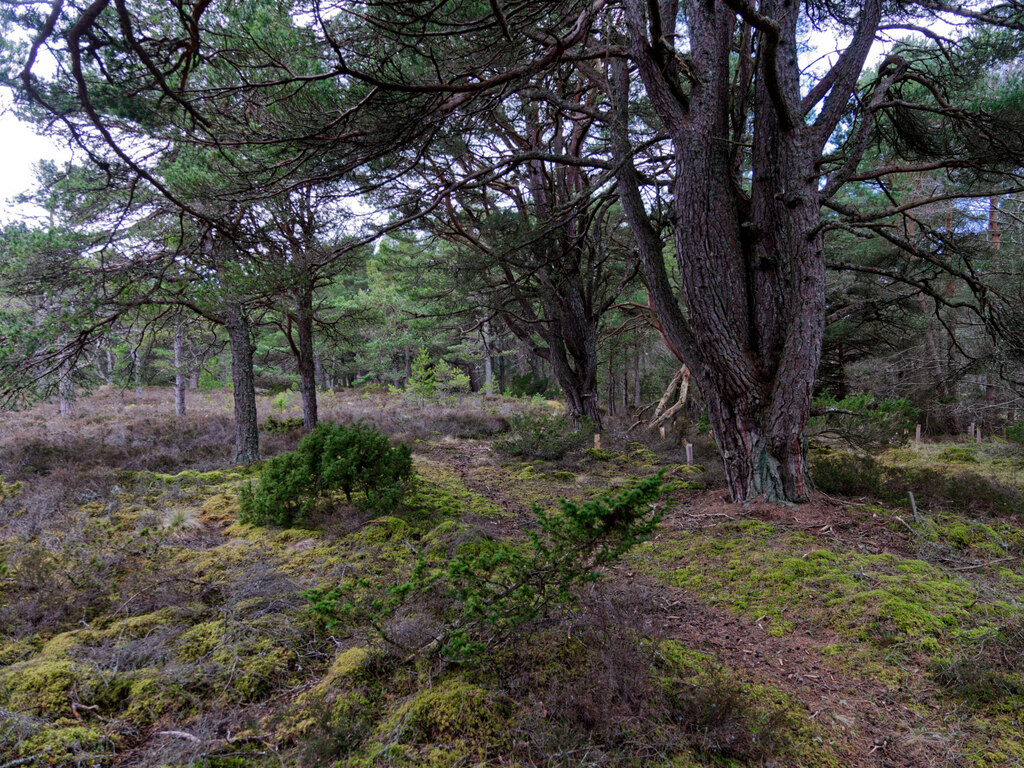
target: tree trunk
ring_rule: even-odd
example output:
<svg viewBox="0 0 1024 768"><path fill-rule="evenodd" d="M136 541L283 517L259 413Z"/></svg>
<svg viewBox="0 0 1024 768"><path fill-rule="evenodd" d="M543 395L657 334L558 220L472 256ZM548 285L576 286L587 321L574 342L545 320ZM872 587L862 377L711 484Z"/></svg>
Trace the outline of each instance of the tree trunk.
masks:
<svg viewBox="0 0 1024 768"><path fill-rule="evenodd" d="M230 302L225 313L225 322L230 342L236 439L235 463L248 464L259 460L259 440L253 364L253 349L250 339L249 322L243 306L238 302Z"/></svg>
<svg viewBox="0 0 1024 768"><path fill-rule="evenodd" d="M494 391L493 376L493 363L491 355L490 324L489 320L484 320L481 325L481 334L483 350L484 376L483 390L486 394L490 394Z"/></svg>
<svg viewBox="0 0 1024 768"><path fill-rule="evenodd" d="M634 375L634 394L633 392L634 408L638 409L642 406L641 370L641 346L638 340L636 348Z"/></svg>
<svg viewBox="0 0 1024 768"><path fill-rule="evenodd" d="M708 406L712 429L725 465L729 489L734 501L807 501L810 490L803 440L824 331L825 265L821 236L816 137L802 123L786 124L777 108L778 101L799 105L799 75L795 44L796 14L780 7L783 0L762 0L759 11L779 24L776 79L756 76L753 91L754 113L748 191L738 177L734 143L712 137L730 137L730 56L737 16L722 3L689 4L688 19L693 71L701 77L685 101L671 92L650 48L645 13L656 6L632 0L626 4L631 47L646 88L674 144L673 225L678 274L686 315L682 312L665 269L660 240L644 208L628 145L628 74L623 64L616 64L616 138L620 200L638 244L642 272L656 310L673 347L680 351Z"/></svg>
<svg viewBox="0 0 1024 768"><path fill-rule="evenodd" d="M71 360L65 360L60 363L58 374L58 386L59 412L62 417L67 417L73 415L75 410L75 395L72 377L74 367Z"/></svg>
<svg viewBox="0 0 1024 768"><path fill-rule="evenodd" d="M610 416L616 415L616 392L615 381L614 358L613 352L609 349L608 368L608 377L607 394L608 412Z"/></svg>
<svg viewBox="0 0 1024 768"><path fill-rule="evenodd" d="M504 345L504 334L499 333L496 341L498 354L498 384L500 393L504 394L506 390L507 372L507 366Z"/></svg>
<svg viewBox="0 0 1024 768"><path fill-rule="evenodd" d="M316 384L317 387L322 390L327 390L326 381L321 356L315 353L314 358L314 372Z"/></svg>
<svg viewBox="0 0 1024 768"><path fill-rule="evenodd" d="M180 324L175 331L173 346L175 377L175 413L177 417L183 417L186 412L186 381L184 357L184 328Z"/></svg>
<svg viewBox="0 0 1024 768"><path fill-rule="evenodd" d="M135 384L135 393L137 397L141 397L142 393L141 366L140 356L137 347L133 346L130 349L130 354L132 362L133 377Z"/></svg>
<svg viewBox="0 0 1024 768"><path fill-rule="evenodd" d="M107 345L105 352L107 364L105 376L105 383L109 386L113 384L114 371L115 365L113 353L111 348Z"/></svg>
<svg viewBox="0 0 1024 768"><path fill-rule="evenodd" d="M316 370L313 339L313 295L311 289L298 291L296 297L296 323L298 339L297 351L297 365L300 378L300 390L303 414L303 425L306 432L312 431L318 423L318 414L316 384Z"/></svg>
<svg viewBox="0 0 1024 768"><path fill-rule="evenodd" d="M566 397L568 414L576 423L583 418L589 419L597 430L603 428L598 398L596 332L592 344L585 345L592 348L592 355L575 356L571 365L564 345L556 342L550 346L550 359L553 376Z"/></svg>

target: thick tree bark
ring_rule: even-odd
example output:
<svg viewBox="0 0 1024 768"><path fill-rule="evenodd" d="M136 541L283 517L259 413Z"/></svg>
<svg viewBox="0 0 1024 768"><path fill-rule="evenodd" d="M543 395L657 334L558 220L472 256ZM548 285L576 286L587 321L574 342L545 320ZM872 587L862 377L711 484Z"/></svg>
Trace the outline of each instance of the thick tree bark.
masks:
<svg viewBox="0 0 1024 768"><path fill-rule="evenodd" d="M730 137L731 83L737 75L728 66L738 17L731 4L749 12L746 3L688 2L687 15L693 77L687 96L675 89L656 59L661 40L651 46L649 21L646 13L656 5L630 0L626 3L631 49L645 87L674 145L673 228L684 315L666 274L660 243L643 206L627 138L628 76L623 65L616 65L616 138L620 200L638 243L642 269L654 305L671 343L681 353L707 403L712 429L724 462L733 500L805 501L810 493L803 439L824 332L825 265L819 228L820 198L816 161L823 141L819 130L793 118L800 103L795 27L798 17L788 0L762 0L753 21L763 26L752 95L753 126L748 186L737 170L737 144L717 137ZM830 111L831 95L822 114Z"/></svg>
<svg viewBox="0 0 1024 768"><path fill-rule="evenodd" d="M184 329L180 324L175 330L173 346L175 377L175 413L177 417L183 417L186 412L186 381L184 357Z"/></svg>
<svg viewBox="0 0 1024 768"><path fill-rule="evenodd" d="M259 446L258 425L253 364L253 348L251 343L249 322L243 305L236 301L229 301L224 316L229 338L232 360L232 372L236 443L235 463L246 464L259 460Z"/></svg>

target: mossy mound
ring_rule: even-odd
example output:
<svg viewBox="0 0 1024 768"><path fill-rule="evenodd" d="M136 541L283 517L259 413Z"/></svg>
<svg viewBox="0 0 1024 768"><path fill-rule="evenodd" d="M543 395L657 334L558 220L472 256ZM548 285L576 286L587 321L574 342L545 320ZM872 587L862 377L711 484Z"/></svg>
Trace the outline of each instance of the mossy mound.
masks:
<svg viewBox="0 0 1024 768"><path fill-rule="evenodd" d="M867 642L880 649L894 646L931 652L979 626L987 626L1015 610L1006 603L987 600L972 583L926 562L884 554L866 554L825 549L815 537L779 530L768 524L753 520L723 524L714 532L660 546L657 552L638 552L637 565L644 565L671 583L712 596L714 600L750 617L769 620L769 632L780 635L791 631L797 624L830 626L849 637Z"/></svg>

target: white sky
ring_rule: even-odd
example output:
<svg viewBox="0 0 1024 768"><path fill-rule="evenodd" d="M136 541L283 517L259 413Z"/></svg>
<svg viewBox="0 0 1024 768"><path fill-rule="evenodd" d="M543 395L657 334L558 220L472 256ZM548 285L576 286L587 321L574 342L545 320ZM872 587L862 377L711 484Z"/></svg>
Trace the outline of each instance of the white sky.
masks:
<svg viewBox="0 0 1024 768"><path fill-rule="evenodd" d="M69 151L55 144L51 139L37 135L28 124L20 122L8 110L10 99L8 93L0 92L0 225L29 216L33 213L27 206L15 207L9 199L32 187L34 183L34 165L42 159L67 160L70 156Z"/></svg>

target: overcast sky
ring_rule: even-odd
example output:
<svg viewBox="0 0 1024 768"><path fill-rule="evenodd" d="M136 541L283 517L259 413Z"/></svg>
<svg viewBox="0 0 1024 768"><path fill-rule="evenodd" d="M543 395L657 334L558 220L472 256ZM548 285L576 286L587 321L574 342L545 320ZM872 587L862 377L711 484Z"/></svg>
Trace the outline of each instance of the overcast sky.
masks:
<svg viewBox="0 0 1024 768"><path fill-rule="evenodd" d="M0 212L0 223L15 220L32 214L27 208L16 209L8 202L10 198L30 188L34 182L33 165L41 159L65 159L69 156L67 151L56 146L50 139L36 135L32 128L20 122L6 109L10 103L7 93L0 93L0 128Z"/></svg>

